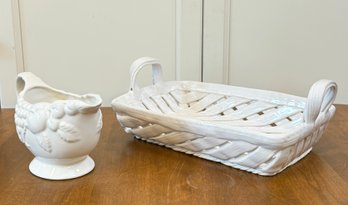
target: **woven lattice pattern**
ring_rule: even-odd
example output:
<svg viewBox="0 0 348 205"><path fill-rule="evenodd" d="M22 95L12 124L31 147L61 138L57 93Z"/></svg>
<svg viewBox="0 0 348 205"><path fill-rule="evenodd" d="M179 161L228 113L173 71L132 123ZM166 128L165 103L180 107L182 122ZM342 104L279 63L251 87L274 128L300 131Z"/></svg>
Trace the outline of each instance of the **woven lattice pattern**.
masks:
<svg viewBox="0 0 348 205"><path fill-rule="evenodd" d="M117 114L117 119L127 132L143 140L165 146L172 149L203 158L262 175L273 175L280 172L309 153L315 143L319 140L335 111L333 104L337 91L337 84L329 80L321 80L315 83L311 88L307 99L275 92L214 84L184 81L162 82L162 72L160 63L155 59L146 57L136 60L131 67L131 85L128 93L113 100L112 105ZM153 77L153 85L140 90L136 84L136 75L145 65L152 65Z"/></svg>
<svg viewBox="0 0 348 205"><path fill-rule="evenodd" d="M299 108L275 104L267 102L233 96L230 96L193 91L185 90L174 90L168 93L141 99L141 107L152 112L166 114L181 113L197 119L208 121L214 121L232 126L244 126L261 128L262 127L275 127L287 129L293 128L303 123L303 110Z"/></svg>
<svg viewBox="0 0 348 205"><path fill-rule="evenodd" d="M283 150L275 150L269 149L250 143L243 141L235 141L220 139L215 136L204 136L186 132L175 131L162 125L149 123L140 119L124 115L117 115L118 119L127 132L132 134L143 140L165 146L172 149L201 157L207 159L220 162L230 166L260 174L267 175L272 175L279 172L296 161L299 155L310 151L312 145L321 135L326 127L324 126L298 143ZM254 127L265 132L276 129L278 134L279 130L284 132L289 129L294 129L303 123L303 111L299 108L280 105L244 98L206 93L202 92L182 90L174 90L169 93L143 98L139 104L139 108L156 113L184 115L201 120L226 124L230 126L247 127L247 128Z"/></svg>

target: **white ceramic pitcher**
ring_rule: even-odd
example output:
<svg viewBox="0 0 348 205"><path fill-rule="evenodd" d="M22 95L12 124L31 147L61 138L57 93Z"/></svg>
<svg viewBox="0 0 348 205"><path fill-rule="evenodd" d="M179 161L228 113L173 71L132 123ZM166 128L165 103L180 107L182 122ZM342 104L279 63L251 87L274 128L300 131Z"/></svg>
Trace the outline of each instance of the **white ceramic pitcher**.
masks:
<svg viewBox="0 0 348 205"><path fill-rule="evenodd" d="M18 135L20 139L35 156L29 167L30 171L35 175L47 179L57 180L70 179L82 176L93 170L95 163L88 155L95 147L98 142L102 126L102 114L99 108L102 103L100 96L93 94L87 94L81 96L55 89L49 86L33 74L29 72L19 73L16 81L17 89L17 102L15 112L15 122Z"/></svg>

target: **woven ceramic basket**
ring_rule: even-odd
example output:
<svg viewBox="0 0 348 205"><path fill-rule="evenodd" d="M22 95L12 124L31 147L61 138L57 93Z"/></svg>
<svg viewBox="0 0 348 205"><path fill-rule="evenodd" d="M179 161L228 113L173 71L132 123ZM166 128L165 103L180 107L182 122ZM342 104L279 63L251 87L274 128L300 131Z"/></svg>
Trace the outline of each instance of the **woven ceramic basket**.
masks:
<svg viewBox="0 0 348 205"><path fill-rule="evenodd" d="M275 175L307 155L311 151L312 147L321 137L329 121L335 113L335 108L332 104L335 98L337 90L336 84L329 80L320 80L311 87L308 98L304 98L276 92L216 84L186 81L163 82L161 66L158 60L146 57L136 60L130 68L131 83L129 92L113 100L112 105L117 115L117 119L127 132L143 140L165 146L174 150L183 152L257 174L264 175ZM136 85L136 75L145 65L152 65L153 85L140 89Z"/></svg>

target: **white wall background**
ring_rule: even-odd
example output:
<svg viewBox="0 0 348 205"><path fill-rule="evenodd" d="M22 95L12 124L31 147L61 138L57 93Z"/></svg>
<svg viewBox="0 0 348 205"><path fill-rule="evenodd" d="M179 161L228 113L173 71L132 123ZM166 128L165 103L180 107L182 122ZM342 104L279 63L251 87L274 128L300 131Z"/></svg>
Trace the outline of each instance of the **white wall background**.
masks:
<svg viewBox="0 0 348 205"><path fill-rule="evenodd" d="M3 101L2 97L6 95L6 100L10 102L15 102L15 86L14 82L17 71L16 68L15 52L14 39L13 25L11 7L11 1L7 0L0 0L0 101Z"/></svg>
<svg viewBox="0 0 348 205"><path fill-rule="evenodd" d="M169 1L155 0L106 1L102 3L96 0L75 1L63 0L0 0L0 66L1 98L3 107L11 107L15 104L14 80L16 71L10 1L19 3L20 12L16 15L21 21L24 64L25 70L35 72L53 86L78 93L93 92L100 93L107 105L113 97L126 92L129 84L128 69L130 63L139 56L148 55L160 58L166 69L166 79L181 79L200 80L203 65L203 81L208 82L229 83L234 85L274 90L306 96L311 84L322 77L337 81L340 88L336 103L348 103L348 0L263 0L224 0L204 1L204 8L201 0L173 0ZM204 40L202 44L202 22ZM146 74L143 79L148 79L150 75ZM203 48L203 60L201 58Z"/></svg>
<svg viewBox="0 0 348 205"><path fill-rule="evenodd" d="M16 39L16 43L22 42L22 50L24 70L33 72L53 87L79 94L92 93L97 93L101 95L104 101L104 106L109 106L112 99L128 91L129 83L129 66L136 59L143 56L151 56L160 59L164 69L164 79L168 80L181 79L200 80L201 73L201 4L201 0L172 0L168 1L158 0L131 0L127 1L117 0L108 0L104 1L92 0L12 0L18 4L18 9L14 7L13 11L20 21L20 35ZM9 84L14 85L14 77L6 79L12 82L4 82L3 107L13 107L15 102L14 88L8 89ZM139 79L143 84L151 82L150 77L151 69L141 73ZM8 13L12 12L10 7L3 8ZM7 4L11 2L10 0L0 0ZM4 20L9 20L8 15Z"/></svg>
<svg viewBox="0 0 348 205"><path fill-rule="evenodd" d="M21 14L23 47L25 70L32 72L39 76L52 86L63 90L81 94L90 93L97 93L101 95L104 101L104 105L108 106L113 98L128 91L129 83L129 74L128 70L131 63L136 59L143 56L152 56L160 58L166 70L164 74L166 79L173 80L175 76L175 1L152 0L108 1L101 2L97 0L27 0L21 2ZM150 77L150 69L140 76Z"/></svg>
<svg viewBox="0 0 348 205"><path fill-rule="evenodd" d="M270 0L264 1L250 0L246 1L234 0L232 7L231 36L230 71L230 82L237 85L256 87L283 91L306 96L309 86L318 79L324 78L331 79L337 82L339 86L339 91L336 103L348 103L348 0L296 0L288 1Z"/></svg>
<svg viewBox="0 0 348 205"><path fill-rule="evenodd" d="M235 85L280 91L298 95L306 96L310 86L317 80L323 78L332 79L338 83L339 90L336 102L348 104L348 0L269 0L215 0L205 5L205 38L204 51L205 55L204 72L210 72L210 75L205 75L205 81L218 82L223 82L225 75L229 77L226 82ZM229 51L223 50L223 46L229 44ZM210 21L210 19L218 19L219 24ZM214 46L219 50L212 52L210 48Z"/></svg>

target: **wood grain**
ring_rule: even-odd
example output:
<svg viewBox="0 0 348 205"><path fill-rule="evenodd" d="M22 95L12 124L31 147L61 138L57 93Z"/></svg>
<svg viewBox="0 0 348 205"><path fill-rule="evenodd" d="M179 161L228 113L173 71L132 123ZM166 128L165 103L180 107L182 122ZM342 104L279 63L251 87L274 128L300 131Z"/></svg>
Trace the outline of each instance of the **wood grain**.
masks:
<svg viewBox="0 0 348 205"><path fill-rule="evenodd" d="M348 204L348 106L337 105L337 111L326 132L320 141L309 155L299 162L274 177L265 177L252 174L225 166L221 164L205 160L141 141L135 139L122 130L116 120L114 114L110 108L103 108L104 120L104 125L100 142L90 156L96 161L96 167L94 171L83 177L71 180L61 181L51 181L38 178L30 174L28 166L33 156L18 139L13 122L14 109L1 109L0 114L0 204Z"/></svg>

